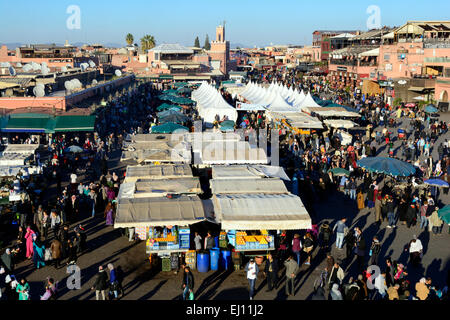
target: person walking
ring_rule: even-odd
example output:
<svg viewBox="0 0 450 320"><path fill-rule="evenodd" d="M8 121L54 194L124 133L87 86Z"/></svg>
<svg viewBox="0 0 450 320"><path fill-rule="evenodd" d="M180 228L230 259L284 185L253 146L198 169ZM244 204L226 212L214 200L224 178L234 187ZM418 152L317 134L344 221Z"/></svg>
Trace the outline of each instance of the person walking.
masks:
<svg viewBox="0 0 450 320"><path fill-rule="evenodd" d="M377 194L375 201L375 221L378 226L380 226L382 221L381 208L382 210L382 198L381 194Z"/></svg>
<svg viewBox="0 0 450 320"><path fill-rule="evenodd" d="M336 261L330 271L328 272L327 277L327 289L331 291L332 286L335 284L341 285L343 280L344 280L345 275L343 270L338 261Z"/></svg>
<svg viewBox="0 0 450 320"><path fill-rule="evenodd" d="M320 243L321 249L324 249L326 253L327 252L329 251L329 243L331 238L332 232L332 231L328 223L328 222L325 221L321 226L320 229L319 238L320 236Z"/></svg>
<svg viewBox="0 0 450 320"><path fill-rule="evenodd" d="M381 250L381 245L379 241L377 236L374 236L373 239L371 247L369 253L370 258L371 256L370 265L378 265L378 256Z"/></svg>
<svg viewBox="0 0 450 320"><path fill-rule="evenodd" d="M386 202L386 208L388 220L388 224L387 228L395 228L396 226L396 222L395 209L394 202L392 196L389 196Z"/></svg>
<svg viewBox="0 0 450 320"><path fill-rule="evenodd" d="M314 247L314 241L310 233L308 231L304 237L303 249L307 255L307 260L305 263L305 265L310 265L311 259L312 251Z"/></svg>
<svg viewBox="0 0 450 320"><path fill-rule="evenodd" d="M61 242L57 239L54 239L51 243L50 248L52 255L53 262L56 269L58 269L60 265L62 254L62 246Z"/></svg>
<svg viewBox="0 0 450 320"><path fill-rule="evenodd" d="M419 265L422 257L423 251L423 247L421 242L420 239L418 239L416 235L414 235L408 246L409 247L404 250L408 251L409 248L410 257L410 261L412 265L417 266Z"/></svg>
<svg viewBox="0 0 450 320"><path fill-rule="evenodd" d="M96 277L95 282L91 290L95 289L96 299L96 300L100 300L100 293L102 297L102 300L106 300L107 295L107 291L109 287L108 280L108 276L107 274L103 268L103 266L99 266L99 272L98 272Z"/></svg>
<svg viewBox="0 0 450 320"><path fill-rule="evenodd" d="M259 268L252 257L245 267L245 270L249 284L250 289L249 292L249 296L250 300L253 300L253 298L257 276L259 272Z"/></svg>
<svg viewBox="0 0 450 320"><path fill-rule="evenodd" d="M3 266L6 274L11 274L14 270L14 262L12 254L10 249L8 247L5 251L5 253L1 256L0 263L1 261L0 266Z"/></svg>
<svg viewBox="0 0 450 320"><path fill-rule="evenodd" d="M267 292L269 292L273 290L273 288L277 289L278 277L278 261L277 259L273 257L273 255L269 253L266 262L264 272L265 275L267 280L268 288Z"/></svg>
<svg viewBox="0 0 450 320"><path fill-rule="evenodd" d="M184 269L182 287L183 292L182 295L182 300L186 300L190 299L191 292L193 296L194 284L194 279L193 275L188 266L185 266Z"/></svg>
<svg viewBox="0 0 450 320"><path fill-rule="evenodd" d="M346 234L347 231L348 233L348 228L345 223L346 222L346 218L342 218L341 220L336 223L333 229L333 232L336 232L336 248L341 249L342 249L344 238Z"/></svg>
<svg viewBox="0 0 450 320"><path fill-rule="evenodd" d="M358 264L360 272L364 271L365 263L365 258L366 242L359 227L355 227L355 236L356 240L355 245Z"/></svg>
<svg viewBox="0 0 450 320"><path fill-rule="evenodd" d="M195 231L194 242L195 246L195 250L200 251L198 250L202 250L202 243L201 245L202 238L197 231L196 233Z"/></svg>
<svg viewBox="0 0 450 320"><path fill-rule="evenodd" d="M299 234L294 234L294 237L292 241L292 251L295 255L296 256L297 264L300 265L300 259L302 247L300 236Z"/></svg>
<svg viewBox="0 0 450 320"><path fill-rule="evenodd" d="M288 259L284 262L286 279L285 290L286 295L290 296L294 296L295 294L295 285L294 281L299 271L299 266L293 258L292 254Z"/></svg>
<svg viewBox="0 0 450 320"><path fill-rule="evenodd" d="M35 232L28 226L26 229L26 233L24 237L26 240L26 257L27 259L31 259L33 255L33 237L35 234Z"/></svg>
<svg viewBox="0 0 450 320"><path fill-rule="evenodd" d="M19 300L30 300L30 286L26 279L27 278L22 278L16 287L16 291L19 295Z"/></svg>

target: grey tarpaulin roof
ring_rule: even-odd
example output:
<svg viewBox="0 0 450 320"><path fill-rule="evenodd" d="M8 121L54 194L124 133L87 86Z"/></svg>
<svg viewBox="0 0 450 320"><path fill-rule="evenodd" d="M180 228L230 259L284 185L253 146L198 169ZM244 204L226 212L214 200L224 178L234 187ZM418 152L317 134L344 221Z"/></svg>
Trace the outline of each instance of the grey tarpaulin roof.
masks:
<svg viewBox="0 0 450 320"><path fill-rule="evenodd" d="M254 194L248 195L240 194L226 195L220 194L213 196L214 211L217 219L222 225L222 229L227 230L263 230L290 230L307 229L311 228L311 219L300 198L291 194Z"/></svg>
<svg viewBox="0 0 450 320"><path fill-rule="evenodd" d="M149 149L145 150L125 151L122 152L121 161L126 160L134 160L139 163L144 162L159 162L182 163L191 163L191 154L190 150L184 149L177 149L173 148L171 149Z"/></svg>
<svg viewBox="0 0 450 320"><path fill-rule="evenodd" d="M24 165L26 160L32 157L31 156L30 154L20 153L6 153L0 156L0 166L20 166Z"/></svg>
<svg viewBox="0 0 450 320"><path fill-rule="evenodd" d="M266 177L280 178L284 180L290 181L289 177L285 173L283 168L277 166L261 165L233 165L231 166L217 165L212 167L212 179L235 179L250 178L250 179Z"/></svg>
<svg viewBox="0 0 450 320"><path fill-rule="evenodd" d="M176 164L172 165L155 165L133 166L128 166L126 172L126 177L124 182L132 182L138 179L146 179L144 178L153 179L164 179L182 177L192 177L192 171L189 165L185 164Z"/></svg>
<svg viewBox="0 0 450 320"><path fill-rule="evenodd" d="M200 156L202 163L207 164L267 164L268 160L266 152L263 148L252 147L247 141L231 141L227 142L219 141L203 144L203 148Z"/></svg>
<svg viewBox="0 0 450 320"><path fill-rule="evenodd" d="M35 150L39 147L39 144L9 144L3 152L3 154L13 153L16 154L18 153L23 154L27 154L29 155L34 154Z"/></svg>
<svg viewBox="0 0 450 320"><path fill-rule="evenodd" d="M199 179L198 177L194 177L190 178L164 179L139 179L135 182L123 183L119 190L119 199L124 198L160 197L169 194L199 194L202 192Z"/></svg>
<svg viewBox="0 0 450 320"><path fill-rule="evenodd" d="M285 194L289 193L287 189L282 180L278 179L262 179L258 178L252 179L247 179L234 179L230 180L226 179L220 179L214 180L213 178L210 182L211 188L213 194L253 194L260 193L281 194Z"/></svg>
<svg viewBox="0 0 450 320"><path fill-rule="evenodd" d="M145 226L149 226L188 225L203 221L207 219L213 221L213 217L208 217L204 209L202 200L197 196L189 196L183 195L177 198L169 199L165 197L158 197L127 199L119 199L116 217L114 227L119 228Z"/></svg>

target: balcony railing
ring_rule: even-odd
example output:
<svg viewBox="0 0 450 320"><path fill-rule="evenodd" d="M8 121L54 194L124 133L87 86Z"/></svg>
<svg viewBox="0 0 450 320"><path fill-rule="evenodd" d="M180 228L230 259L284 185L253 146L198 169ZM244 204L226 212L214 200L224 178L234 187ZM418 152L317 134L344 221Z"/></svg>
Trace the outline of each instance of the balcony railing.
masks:
<svg viewBox="0 0 450 320"><path fill-rule="evenodd" d="M450 58L446 57L425 57L424 60L425 63L450 63Z"/></svg>
<svg viewBox="0 0 450 320"><path fill-rule="evenodd" d="M439 48L450 48L450 39L448 38L427 38L425 39L424 40L424 48L432 48L430 49Z"/></svg>
<svg viewBox="0 0 450 320"><path fill-rule="evenodd" d="M375 62L371 62L361 61L360 64L360 66L367 67L376 67L377 65L377 63Z"/></svg>
<svg viewBox="0 0 450 320"><path fill-rule="evenodd" d="M338 65L353 66L357 66L357 61L355 60L330 60L330 65Z"/></svg>

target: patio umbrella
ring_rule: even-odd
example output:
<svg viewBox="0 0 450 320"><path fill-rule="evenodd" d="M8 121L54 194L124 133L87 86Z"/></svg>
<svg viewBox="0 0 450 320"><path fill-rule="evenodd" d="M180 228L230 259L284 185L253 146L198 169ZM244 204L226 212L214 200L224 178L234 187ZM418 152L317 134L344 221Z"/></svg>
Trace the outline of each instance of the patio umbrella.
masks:
<svg viewBox="0 0 450 320"><path fill-rule="evenodd" d="M152 127L151 130L152 133L173 133L173 132L178 130L189 131L188 128L185 127L175 123L170 122L157 126Z"/></svg>
<svg viewBox="0 0 450 320"><path fill-rule="evenodd" d="M381 157L367 157L358 161L357 162L358 166L364 168L369 171L378 173L382 173L394 176L409 176L415 174L416 168L412 165L406 162L401 161L393 158Z"/></svg>
<svg viewBox="0 0 450 320"><path fill-rule="evenodd" d="M416 100L425 101L426 99L426 98L422 96L419 96L412 98Z"/></svg>
<svg viewBox="0 0 450 320"><path fill-rule="evenodd" d="M441 220L442 219L445 223L450 224L450 205L446 205L446 206L438 210L438 214Z"/></svg>
<svg viewBox="0 0 450 320"><path fill-rule="evenodd" d="M190 104L194 104L194 101L188 98L182 97L174 97L173 101L172 102L179 104L183 104L185 105Z"/></svg>
<svg viewBox="0 0 450 320"><path fill-rule="evenodd" d="M328 172L331 172L333 175L338 176L349 176L350 174L351 173L347 170L342 168L332 168L334 169L329 169Z"/></svg>
<svg viewBox="0 0 450 320"><path fill-rule="evenodd" d="M171 123L169 122L178 123L182 123L186 122L189 118L183 114L181 113L175 113L166 116L159 119L160 123Z"/></svg>
<svg viewBox="0 0 450 320"><path fill-rule="evenodd" d="M183 94L190 93L193 91L190 88L186 87L182 87L176 90L178 92L176 93Z"/></svg>
<svg viewBox="0 0 450 320"><path fill-rule="evenodd" d="M429 106L428 104L425 108L425 112L428 113L437 113L438 111L438 110L434 105L430 104Z"/></svg>
<svg viewBox="0 0 450 320"><path fill-rule="evenodd" d="M220 123L220 130L223 131L234 131L235 122L231 120L225 120Z"/></svg>
<svg viewBox="0 0 450 320"><path fill-rule="evenodd" d="M179 114L181 113L178 108L171 108L157 113L157 117L159 118L163 118L169 115L175 114Z"/></svg>
<svg viewBox="0 0 450 320"><path fill-rule="evenodd" d="M186 82L177 82L172 85L177 88L182 87L188 86L190 84Z"/></svg>
<svg viewBox="0 0 450 320"><path fill-rule="evenodd" d="M425 180L424 183L432 186L439 187L449 187L449 185L446 181L439 179L427 179L429 180Z"/></svg>
<svg viewBox="0 0 450 320"><path fill-rule="evenodd" d="M181 106L175 105L164 103L162 104L156 108L157 111L161 111L171 109L176 109L180 110L182 109Z"/></svg>
<svg viewBox="0 0 450 320"><path fill-rule="evenodd" d="M171 95L173 94L177 94L177 90L175 89L167 89L169 90L165 90L161 93Z"/></svg>
<svg viewBox="0 0 450 320"><path fill-rule="evenodd" d="M71 153L79 153L83 152L83 149L81 147L74 145L71 146L65 149L66 152Z"/></svg>
<svg viewBox="0 0 450 320"><path fill-rule="evenodd" d="M413 103L409 103L405 105L405 107L412 108L416 107L415 106L415 104Z"/></svg>

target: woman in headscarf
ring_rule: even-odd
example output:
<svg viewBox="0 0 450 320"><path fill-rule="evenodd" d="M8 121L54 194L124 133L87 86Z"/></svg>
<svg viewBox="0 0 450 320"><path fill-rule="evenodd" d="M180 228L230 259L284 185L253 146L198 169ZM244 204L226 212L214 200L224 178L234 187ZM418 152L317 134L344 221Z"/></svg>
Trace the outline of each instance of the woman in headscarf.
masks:
<svg viewBox="0 0 450 320"><path fill-rule="evenodd" d="M28 226L26 229L26 233L24 237L26 240L26 257L27 259L31 259L33 255L33 237L35 234L35 232Z"/></svg>
<svg viewBox="0 0 450 320"><path fill-rule="evenodd" d="M110 202L109 202L105 210L106 225L113 225L114 215L114 207L112 203Z"/></svg>
<svg viewBox="0 0 450 320"><path fill-rule="evenodd" d="M22 278L16 287L16 291L19 295L19 300L30 300L30 286L25 278Z"/></svg>
<svg viewBox="0 0 450 320"><path fill-rule="evenodd" d="M43 268L45 265L45 255L44 257L45 252L45 248L40 241L36 235L32 237L34 241L33 244L33 261L36 268L38 269L42 266Z"/></svg>
<svg viewBox="0 0 450 320"><path fill-rule="evenodd" d="M341 293L339 289L339 285L336 283L334 283L330 292L330 297L331 295L332 300L343 300L343 298Z"/></svg>

